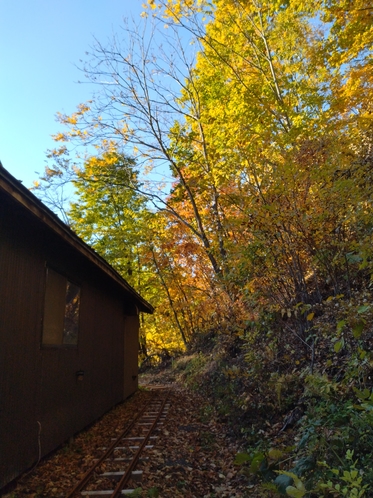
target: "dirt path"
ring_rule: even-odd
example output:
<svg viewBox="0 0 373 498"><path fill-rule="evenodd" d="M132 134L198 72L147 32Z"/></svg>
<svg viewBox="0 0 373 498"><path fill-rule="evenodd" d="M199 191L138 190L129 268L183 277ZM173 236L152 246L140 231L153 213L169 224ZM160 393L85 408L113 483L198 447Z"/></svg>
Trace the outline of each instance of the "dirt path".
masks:
<svg viewBox="0 0 373 498"><path fill-rule="evenodd" d="M238 449L228 436L226 427L214 421L212 408L198 395L176 383L169 386L171 406L154 448L147 451L148 460L142 464L143 479L135 496L142 497L174 498L179 497L191 498L218 497L236 498L247 496L243 479L239 474L239 468L233 465L234 457ZM99 448L106 445L108 440L126 424L133 414L135 407L150 395L144 388L133 397L111 411L87 430L77 435L74 440L40 463L34 471L19 480L15 489L7 494L7 498L63 498L79 478L89 467L92 461L99 453ZM161 379L143 375L141 382L148 385Z"/></svg>

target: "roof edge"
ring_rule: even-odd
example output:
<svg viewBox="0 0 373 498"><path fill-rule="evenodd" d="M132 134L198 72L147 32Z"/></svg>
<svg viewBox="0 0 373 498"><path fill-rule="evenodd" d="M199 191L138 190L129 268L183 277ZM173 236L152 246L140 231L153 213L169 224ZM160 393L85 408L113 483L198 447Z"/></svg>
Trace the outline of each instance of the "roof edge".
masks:
<svg viewBox="0 0 373 498"><path fill-rule="evenodd" d="M135 299L139 310L146 313L154 313L154 307L149 303L134 289L125 280L110 264L85 242L49 208L5 169L0 161L0 188L4 191L17 202L25 207L30 212L77 250L86 257L118 284Z"/></svg>

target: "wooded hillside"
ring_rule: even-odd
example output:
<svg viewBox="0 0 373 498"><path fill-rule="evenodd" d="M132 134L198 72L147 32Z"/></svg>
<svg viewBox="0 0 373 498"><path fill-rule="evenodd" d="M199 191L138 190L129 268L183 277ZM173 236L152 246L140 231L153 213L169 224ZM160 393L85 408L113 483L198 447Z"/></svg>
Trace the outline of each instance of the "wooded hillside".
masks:
<svg viewBox="0 0 373 498"><path fill-rule="evenodd" d="M73 228L102 255L157 309L154 316L144 321L142 329L143 358L162 353L172 355L199 342L201 354L193 359L193 376L203 375L207 392L218 400L230 396L248 448L240 462L271 483L275 478L281 492L293 496L373 496L373 476L369 462L372 455L372 322L373 80L373 8L368 0L273 1L201 0L148 0L140 23L126 24L108 46L97 41L83 68L88 79L97 84L97 92L72 115L58 115L64 130L55 137L58 147L49 153L49 165L36 190L55 204L54 190L72 181L76 195L66 215ZM297 408L302 412L291 450L272 433L266 440L250 430L257 423L274 423ZM283 472L276 478L275 469Z"/></svg>

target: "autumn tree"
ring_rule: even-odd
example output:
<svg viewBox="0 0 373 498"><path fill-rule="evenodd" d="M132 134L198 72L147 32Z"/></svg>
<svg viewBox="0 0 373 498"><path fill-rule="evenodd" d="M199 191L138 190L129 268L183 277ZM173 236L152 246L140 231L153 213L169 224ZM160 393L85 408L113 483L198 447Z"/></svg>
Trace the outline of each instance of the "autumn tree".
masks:
<svg viewBox="0 0 373 498"><path fill-rule="evenodd" d="M148 255L164 289L177 326L185 334L193 334L208 311L225 326L244 327L249 311L258 304L288 310L301 303L310 305L330 294L349 293L362 266L370 264L370 219L371 187L363 178L370 176L371 98L371 53L372 23L370 6L362 0L345 3L329 1L313 4L290 1L264 2L240 2L236 0L208 2L167 0L159 4L149 1L151 9L145 13L152 29L126 26L127 45L116 38L108 48L97 42L85 71L88 78L99 86L100 91L71 116L58 116L68 130L54 137L64 145L53 153L61 162L69 142L87 145L106 140L136 156L138 168L153 172L137 189L160 216L162 233L153 232L155 243ZM200 289L201 300L198 307L193 306L191 288ZM154 173L162 167L162 182L154 183ZM51 167L48 179L59 178L58 168ZM195 42L196 54L187 46L190 41Z"/></svg>
<svg viewBox="0 0 373 498"><path fill-rule="evenodd" d="M215 2L213 12L209 4L202 2L171 2L163 3L163 15L167 20L192 32L202 44L196 67L198 86L204 89L206 97L202 106L205 113L205 135L209 129L224 162L219 167L239 177L247 195L239 197L239 207L251 228L247 233L252 242L242 261L250 278L249 287L255 282L255 267L266 277L258 279L258 289L279 290L270 297L282 299L282 303L321 298L320 289L324 280L332 280L334 292L339 293L340 274L349 273L346 255L351 248L351 234L337 228L345 223L351 206L357 206L359 194L354 177L347 181L344 172L351 170L351 142L346 127L358 122L349 107L354 100L340 98L351 84L351 77L346 81L347 73L355 74L363 59L366 67L370 57L367 51L371 21L354 26L364 42L356 46L356 37L349 40L353 51L346 50L346 40L341 38L340 23L348 25L347 18L361 17L361 9L369 12L369 7L360 5L344 10L331 3L315 7L285 2ZM200 15L210 19L205 29L201 28ZM326 22L334 22L333 26L315 22L319 15ZM249 253L255 260L255 265L250 263ZM367 77L361 80L367 85ZM318 271L322 275L318 283Z"/></svg>

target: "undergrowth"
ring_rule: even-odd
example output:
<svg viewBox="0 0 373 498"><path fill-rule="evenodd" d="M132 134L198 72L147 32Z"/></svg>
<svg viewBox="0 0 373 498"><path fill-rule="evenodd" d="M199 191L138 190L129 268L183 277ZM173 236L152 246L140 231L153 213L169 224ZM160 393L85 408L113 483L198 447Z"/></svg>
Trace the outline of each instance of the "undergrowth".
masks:
<svg viewBox="0 0 373 498"><path fill-rule="evenodd" d="M303 317L298 304L284 316L277 310L264 310L241 331L210 332L197 338L187 356L174 360L173 368L190 388L197 389L210 400L211 408L219 419L229 425L232 435L241 439L242 451L236 456L236 462L248 481L248 489L254 490L262 496L325 497L373 497L373 472L371 463L373 458L373 356L372 352L373 334L372 326L373 312L372 296L368 290L346 298L341 295L326 299L323 303L304 308ZM308 335L301 335L301 330L306 330Z"/></svg>

